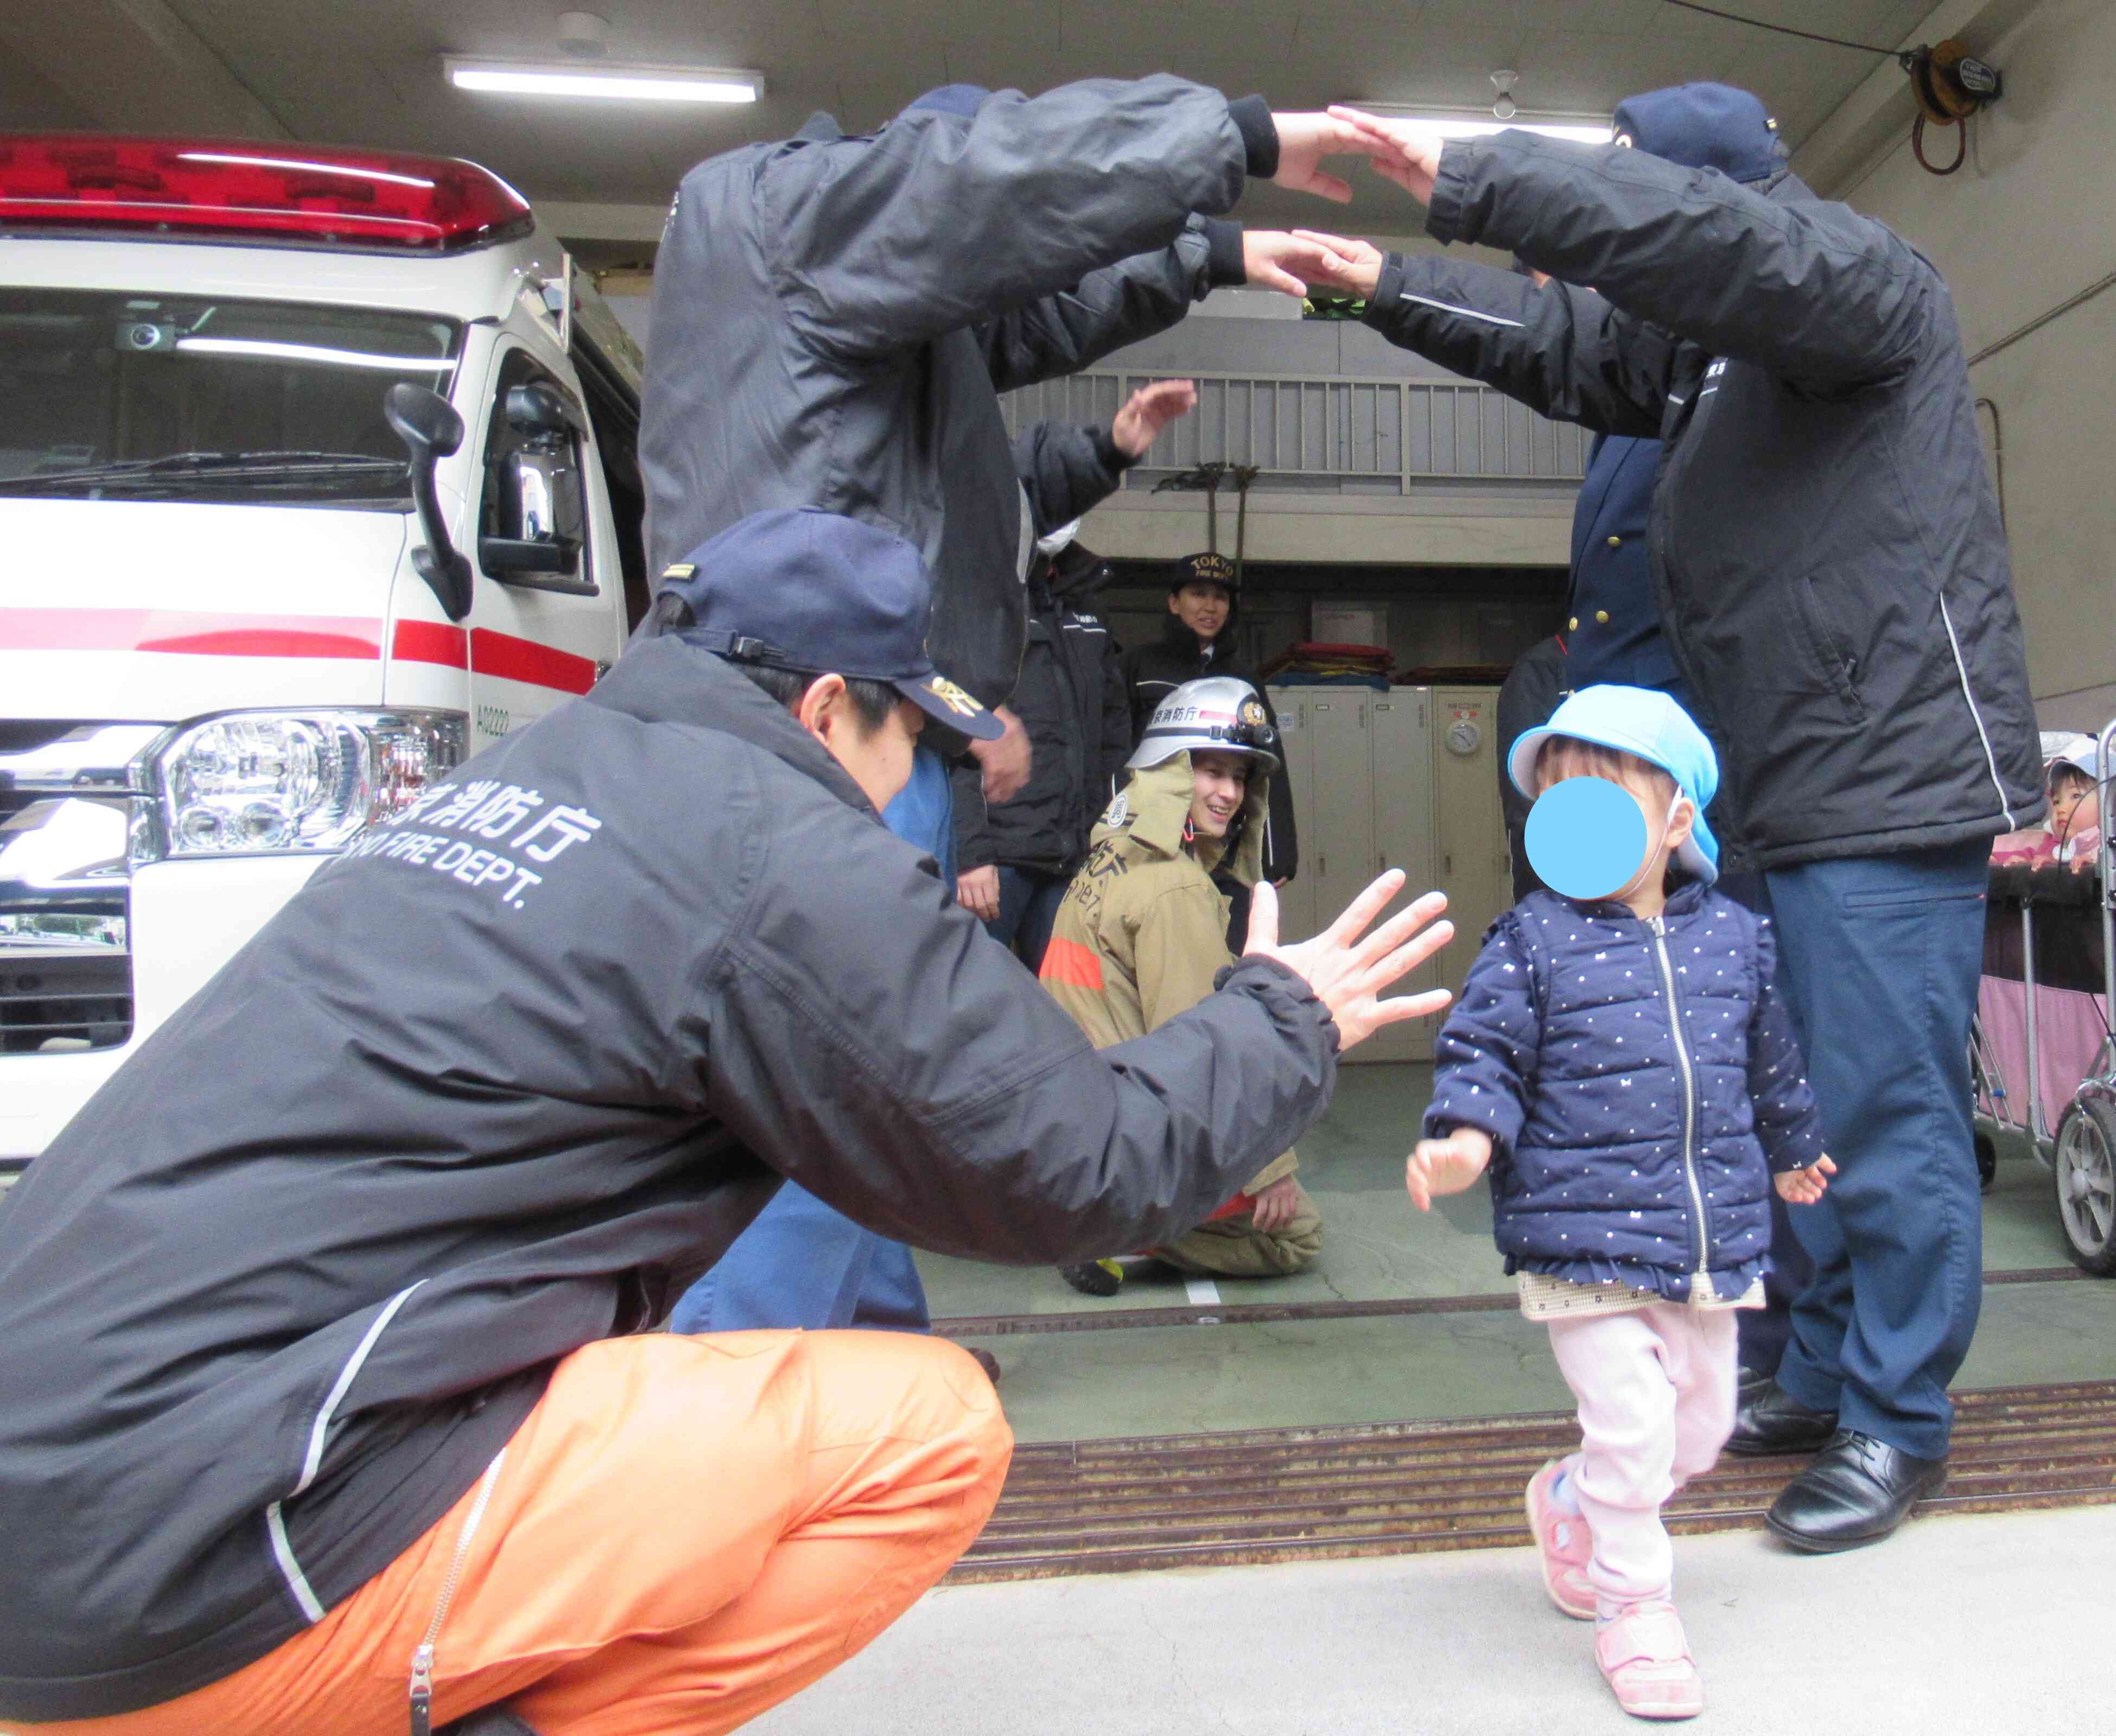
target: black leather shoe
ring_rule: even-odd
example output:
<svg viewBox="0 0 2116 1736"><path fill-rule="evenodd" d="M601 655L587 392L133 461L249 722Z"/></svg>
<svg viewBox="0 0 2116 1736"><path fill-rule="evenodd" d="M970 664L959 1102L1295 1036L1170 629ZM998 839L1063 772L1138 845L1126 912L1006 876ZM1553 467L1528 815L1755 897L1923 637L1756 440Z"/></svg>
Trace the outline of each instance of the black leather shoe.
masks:
<svg viewBox="0 0 2116 1736"><path fill-rule="evenodd" d="M978 1347L964 1347L968 1353L977 1362L995 1388L1000 1383L1000 1365L994 1353Z"/></svg>
<svg viewBox="0 0 2116 1736"><path fill-rule="evenodd" d="M1773 1379L1760 1385L1745 1387L1739 1394L1734 1431L1724 1446L1727 1452L1740 1456L1763 1456L1816 1451L1828 1443L1837 1431L1837 1413L1812 1409L1790 1396Z"/></svg>
<svg viewBox="0 0 2116 1736"><path fill-rule="evenodd" d="M1814 1461L1783 1489L1767 1517L1768 1527L1789 1545L1809 1552L1834 1552L1876 1542L1889 1536L1921 1499L1939 1493L1947 1481L1948 1459L1913 1456L1874 1437L1849 1430L1838 1432Z"/></svg>

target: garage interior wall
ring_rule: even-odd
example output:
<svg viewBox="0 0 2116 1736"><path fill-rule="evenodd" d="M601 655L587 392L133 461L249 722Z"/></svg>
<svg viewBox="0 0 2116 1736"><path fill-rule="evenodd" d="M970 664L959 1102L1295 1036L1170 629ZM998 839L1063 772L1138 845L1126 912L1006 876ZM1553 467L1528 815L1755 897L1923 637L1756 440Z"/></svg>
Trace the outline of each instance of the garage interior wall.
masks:
<svg viewBox="0 0 2116 1736"><path fill-rule="evenodd" d="M2116 285L1980 361L1980 354L2116 273L2116 233L2106 191L2116 181L2116 115L2109 80L2116 71L2116 7L2105 0L2044 0L2004 34L1976 47L2005 76L2004 98L1971 122L1970 156L1958 173L1942 178L1920 169L1904 135L1833 192L1911 240L1947 277L1957 305L1988 451L2001 469L2015 586L2023 617L2032 686L2042 728L2099 728L2116 710L2116 634L2110 631L2116 552ZM1926 154L1942 163L1953 153L1952 135L1927 132Z"/></svg>
<svg viewBox="0 0 2116 1736"><path fill-rule="evenodd" d="M1567 563L1574 482L1417 481L1407 494L1319 494L1273 486L1266 477L1250 495L1246 545L1249 558L1265 563L1346 563L1392 567L1562 567ZM1285 314L1296 311L1290 301L1250 295L1210 300L1181 324L1097 364L1098 370L1134 370L1165 377L1210 374L1455 381L1459 377L1388 343L1359 322L1291 319L1259 302L1282 301ZM1204 507L1199 497L1131 488L1120 492L1091 513L1080 534L1092 547L1115 559L1169 560L1200 548ZM1433 250L1424 238L1378 237L1378 244L1401 250ZM1221 503L1222 547L1231 548L1231 498ZM1502 265L1503 259L1479 250L1457 250ZM1242 310L1212 318L1215 301ZM1252 308L1280 317L1254 317Z"/></svg>
<svg viewBox="0 0 2116 1736"><path fill-rule="evenodd" d="M1312 612L1318 604L1348 604L1371 611L1400 669L1509 666L1534 643L1558 629L1566 576L1557 568L1310 566L1251 562L1246 565L1243 597L1234 628L1237 662L1251 668L1268 666L1298 642L1318 636ZM1166 594L1171 569L1159 562L1119 561L1109 586L1097 594L1094 607L1127 647L1160 637L1168 620ZM1203 549L1202 507L1193 516L1200 530L1193 549Z"/></svg>

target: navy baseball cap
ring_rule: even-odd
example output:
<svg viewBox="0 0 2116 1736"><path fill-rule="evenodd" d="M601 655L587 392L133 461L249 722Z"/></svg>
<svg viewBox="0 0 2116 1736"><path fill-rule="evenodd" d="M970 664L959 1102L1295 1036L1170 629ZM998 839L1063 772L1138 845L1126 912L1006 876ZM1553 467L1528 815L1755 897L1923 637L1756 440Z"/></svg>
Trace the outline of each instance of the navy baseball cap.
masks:
<svg viewBox="0 0 2116 1736"><path fill-rule="evenodd" d="M807 674L830 673L888 683L947 727L976 739L996 739L1004 733L1001 722L962 687L936 671L926 647L932 604L931 580L918 551L906 540L876 526L817 508L758 512L738 521L663 572L662 596L680 599L691 618L672 625L676 636L728 659Z"/></svg>
<svg viewBox="0 0 2116 1736"><path fill-rule="evenodd" d="M1767 180L1785 166L1787 157L1777 134L1777 126L1760 99L1743 90L1717 83L1699 82L1627 96L1613 111L1612 128L1616 140L1690 168L1714 168L1738 182L1750 183Z"/></svg>

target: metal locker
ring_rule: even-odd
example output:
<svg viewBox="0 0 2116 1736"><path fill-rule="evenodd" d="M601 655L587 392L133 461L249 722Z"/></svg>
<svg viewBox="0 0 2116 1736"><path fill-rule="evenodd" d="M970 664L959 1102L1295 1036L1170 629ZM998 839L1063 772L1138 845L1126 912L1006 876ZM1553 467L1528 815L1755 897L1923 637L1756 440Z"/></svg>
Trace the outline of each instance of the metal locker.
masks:
<svg viewBox="0 0 2116 1736"><path fill-rule="evenodd" d="M1279 776L1289 778L1303 861L1293 880L1279 889L1281 940L1305 939L1318 930L1313 875L1308 870L1313 783L1313 738L1306 727L1304 694L1297 690L1273 688L1270 694L1280 735L1278 751L1283 765Z"/></svg>
<svg viewBox="0 0 2116 1736"><path fill-rule="evenodd" d="M1374 852L1369 874L1400 867L1406 875L1405 893L1389 907L1392 914L1437 885L1433 799L1432 694L1428 688L1395 686L1385 695L1375 692L1368 702ZM1424 1020L1389 1026L1351 1052L1353 1061L1429 1061L1438 1021ZM1407 995L1441 985L1440 960L1428 961L1389 992Z"/></svg>
<svg viewBox="0 0 2116 1736"><path fill-rule="evenodd" d="M1375 696L1369 689L1339 687L1310 690L1305 699L1305 722L1313 756L1310 805L1300 811L1302 879L1312 878L1315 924L1330 922L1373 879L1374 838L1369 700Z"/></svg>
<svg viewBox="0 0 2116 1736"><path fill-rule="evenodd" d="M1497 691L1496 688L1433 689L1433 780L1435 842L1439 853L1435 884L1447 894L1457 939L1439 956L1440 985L1458 991L1490 923L1512 903L1506 838L1497 781Z"/></svg>

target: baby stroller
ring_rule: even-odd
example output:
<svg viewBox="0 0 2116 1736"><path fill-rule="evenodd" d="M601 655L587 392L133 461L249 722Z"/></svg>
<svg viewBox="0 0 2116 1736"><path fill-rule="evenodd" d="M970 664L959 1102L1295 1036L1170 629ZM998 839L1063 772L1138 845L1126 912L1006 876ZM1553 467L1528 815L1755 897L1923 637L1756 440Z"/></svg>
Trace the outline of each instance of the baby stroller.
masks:
<svg viewBox="0 0 2116 1736"><path fill-rule="evenodd" d="M2102 838L2091 867L1994 864L1991 875L1985 971L1970 1049L1978 1164L1987 1187L1995 1172L1999 1136L2025 1137L2050 1173L2059 1224L2070 1256L2084 1271L2116 1276L2116 1041L2110 1031L2116 998L2116 875L2112 875L2111 746L2116 727L2112 721L2096 744Z"/></svg>

